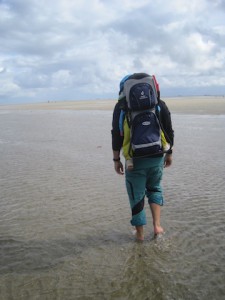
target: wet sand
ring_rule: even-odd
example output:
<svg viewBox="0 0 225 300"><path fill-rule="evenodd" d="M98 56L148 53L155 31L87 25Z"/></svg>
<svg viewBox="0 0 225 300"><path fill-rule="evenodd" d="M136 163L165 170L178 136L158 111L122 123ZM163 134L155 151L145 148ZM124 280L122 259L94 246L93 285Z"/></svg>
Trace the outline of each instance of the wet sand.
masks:
<svg viewBox="0 0 225 300"><path fill-rule="evenodd" d="M165 169L163 183L165 205L162 210L162 225L167 232L162 239L154 240L151 213L145 200L145 206L148 222L145 228L145 243L135 243L130 224L131 213L125 187L124 176L119 176L115 173L112 159L111 140L111 125L113 102L104 101L78 102L51 103L22 106L11 106L11 110L0 110L0 155L1 159L0 178L0 300L62 300L105 299L109 300L166 299L191 299L217 300L224 299L225 289L224 285L225 247L224 231L225 225L224 213L225 209L225 147L225 115L212 115L213 108L217 108L216 113L224 113L223 103L211 105L210 98L200 100L176 99L168 99L167 103L172 111L183 112L171 114L175 133L175 143L172 167ZM211 114L195 114L194 103L198 103L197 108ZM191 114L187 114L189 104ZM48 110L43 107L53 108Z"/></svg>
<svg viewBox="0 0 225 300"><path fill-rule="evenodd" d="M211 114L216 115L225 114L225 97L219 96L203 96L201 97L185 97L165 98L163 99L167 104L169 108L172 113L197 114ZM117 100L94 100L86 101L51 101L45 102L24 104L12 105L0 105L0 110L112 110Z"/></svg>

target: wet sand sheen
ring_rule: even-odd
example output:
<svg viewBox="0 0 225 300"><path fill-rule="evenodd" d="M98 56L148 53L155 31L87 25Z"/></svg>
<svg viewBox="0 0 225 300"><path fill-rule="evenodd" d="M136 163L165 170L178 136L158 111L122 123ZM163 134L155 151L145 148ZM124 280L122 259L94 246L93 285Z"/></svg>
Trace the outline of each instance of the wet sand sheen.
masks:
<svg viewBox="0 0 225 300"><path fill-rule="evenodd" d="M1 158L0 179L0 254L0 298L5 300L58 299L110 299L132 300L143 299L196 299L215 300L223 299L224 291L224 230L225 164L224 160L225 128L225 115L212 115L208 105L205 110L207 114L195 115L196 109L191 106L192 111L190 115L180 108L181 114L172 114L175 133L174 161L172 167L165 170L163 184L165 195L165 205L162 210L162 224L166 231L165 239L154 241L150 211L145 203L148 222L145 229L146 241L142 244L135 243L130 224L130 208L125 190L124 177L116 175L113 167L110 135L112 112L111 108L104 111L95 107L103 107L103 101L97 101L98 105L93 103L73 103L45 103L53 109L45 109L39 103L34 110L35 105L16 106L4 111L2 105L0 112L0 154ZM79 104L83 109L69 109ZM174 102L176 109L179 105Z"/></svg>

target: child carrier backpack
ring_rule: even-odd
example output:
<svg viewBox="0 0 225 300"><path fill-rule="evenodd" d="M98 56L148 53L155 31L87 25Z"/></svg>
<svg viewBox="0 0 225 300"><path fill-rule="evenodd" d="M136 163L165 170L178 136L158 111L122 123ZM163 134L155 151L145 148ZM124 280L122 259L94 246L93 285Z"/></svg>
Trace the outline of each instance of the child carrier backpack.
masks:
<svg viewBox="0 0 225 300"><path fill-rule="evenodd" d="M123 149L125 157L142 157L154 155L162 153L166 150L166 140L161 127L160 122L157 116L157 112L160 108L158 105L158 86L155 77L144 73L136 73L126 77L123 83L120 93L120 98L123 99L123 110L124 118L123 122L124 136L124 145Z"/></svg>

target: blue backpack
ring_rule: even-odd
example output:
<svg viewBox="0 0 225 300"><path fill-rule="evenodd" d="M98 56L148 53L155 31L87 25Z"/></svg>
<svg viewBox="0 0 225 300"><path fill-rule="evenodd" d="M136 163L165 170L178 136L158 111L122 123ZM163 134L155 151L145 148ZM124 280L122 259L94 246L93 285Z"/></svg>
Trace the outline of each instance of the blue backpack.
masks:
<svg viewBox="0 0 225 300"><path fill-rule="evenodd" d="M120 84L120 99L123 104L120 120L120 128L124 130L124 118L125 118L130 130L129 134L130 142L129 151L127 156L132 157L140 157L149 156L162 153L164 152L165 137L161 128L157 113L159 114L160 108L158 105L158 98L157 83L154 76L143 73L135 73L135 74L126 76Z"/></svg>

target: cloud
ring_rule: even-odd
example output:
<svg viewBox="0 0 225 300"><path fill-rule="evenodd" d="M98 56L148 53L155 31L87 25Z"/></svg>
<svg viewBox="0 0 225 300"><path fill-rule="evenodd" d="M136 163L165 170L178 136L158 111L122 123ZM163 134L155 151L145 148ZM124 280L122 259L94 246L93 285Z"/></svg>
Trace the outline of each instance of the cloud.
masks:
<svg viewBox="0 0 225 300"><path fill-rule="evenodd" d="M143 71L156 75L160 84L163 95L189 94L197 92L204 95L206 90L210 93L210 87L213 94L216 90L225 94L224 82L225 74L225 10L224 1L194 0L172 0L168 2L161 0L118 1L82 0L71 1L67 0L51 0L47 2L42 0L1 0L0 5L0 41L1 45L0 56L0 103L22 101L36 101L117 97L118 84L121 78L128 73Z"/></svg>

